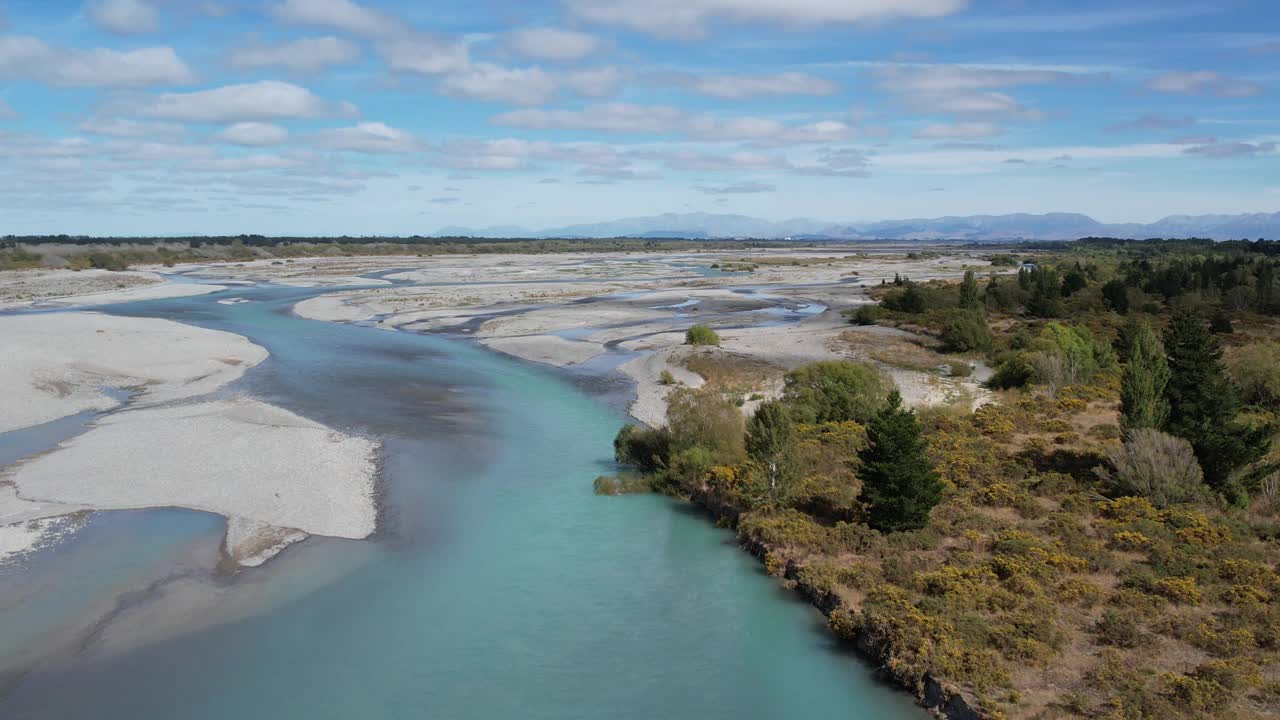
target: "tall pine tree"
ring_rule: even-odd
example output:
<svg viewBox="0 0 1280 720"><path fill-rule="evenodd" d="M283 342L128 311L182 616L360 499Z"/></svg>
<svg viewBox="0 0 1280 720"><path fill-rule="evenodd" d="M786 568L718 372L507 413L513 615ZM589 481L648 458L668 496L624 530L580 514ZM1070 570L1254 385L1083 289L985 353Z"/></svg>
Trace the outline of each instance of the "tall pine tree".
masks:
<svg viewBox="0 0 1280 720"><path fill-rule="evenodd" d="M1222 361L1222 352L1218 339L1209 333L1204 319L1194 312L1176 312L1165 334L1164 343L1168 357L1170 376L1166 389L1169 411L1164 430L1190 442L1203 469L1206 481L1210 486L1238 501L1241 496L1240 489L1231 482L1235 471L1261 459L1269 449L1269 431L1265 428L1244 428L1235 421L1241 406L1237 390L1227 374Z"/></svg>
<svg viewBox="0 0 1280 720"><path fill-rule="evenodd" d="M1121 389L1121 426L1126 431L1142 428L1160 429L1164 424L1169 412L1169 404L1165 394L1170 375L1170 371L1163 344L1147 321L1135 321L1126 332L1128 343L1125 354L1128 360L1124 368Z"/></svg>
<svg viewBox="0 0 1280 720"><path fill-rule="evenodd" d="M863 483L862 498L868 508L868 525L881 531L890 532L919 529L927 524L931 510L941 499L943 486L926 454L920 425L914 411L903 408L900 394L896 390L889 396L889 404L870 421L867 428L868 447L858 453L861 464L859 475Z"/></svg>
<svg viewBox="0 0 1280 720"><path fill-rule="evenodd" d="M975 310L980 308L979 290L975 274L973 270L966 270L960 288L959 301L958 305L960 309Z"/></svg>

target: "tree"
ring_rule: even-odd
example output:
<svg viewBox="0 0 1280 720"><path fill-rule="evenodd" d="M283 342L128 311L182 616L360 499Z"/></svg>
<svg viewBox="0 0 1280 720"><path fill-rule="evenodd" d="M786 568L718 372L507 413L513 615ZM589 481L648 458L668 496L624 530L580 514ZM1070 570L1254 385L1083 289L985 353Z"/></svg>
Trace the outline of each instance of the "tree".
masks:
<svg viewBox="0 0 1280 720"><path fill-rule="evenodd" d="M1119 314L1126 314L1129 310L1130 305L1128 293L1128 287L1121 279L1114 279L1102 285L1102 294L1104 302L1109 309Z"/></svg>
<svg viewBox="0 0 1280 720"><path fill-rule="evenodd" d="M1054 270L1046 268L1037 268L1029 272L1031 284L1031 296L1027 303L1027 312L1034 316L1044 318L1052 318L1061 316L1063 311L1062 294L1062 283L1058 273Z"/></svg>
<svg viewBox="0 0 1280 720"><path fill-rule="evenodd" d="M798 368L786 375L783 399L795 422L808 424L849 421L866 422L885 402L885 381L875 369L865 364L843 361L825 361Z"/></svg>
<svg viewBox="0 0 1280 720"><path fill-rule="evenodd" d="M1098 474L1112 492L1122 495L1146 497L1153 505L1160 508L1203 499L1207 491L1203 483L1203 474L1191 446L1184 440L1150 428L1140 428L1131 431L1122 445L1117 446L1107 453L1107 466L1096 469Z"/></svg>
<svg viewBox="0 0 1280 720"><path fill-rule="evenodd" d="M770 489L776 491L779 474L778 469L778 459L791 443L794 433L794 429L787 406L779 401L771 401L762 404L749 422L747 427L746 448L749 456L766 467L769 473Z"/></svg>
<svg viewBox="0 0 1280 720"><path fill-rule="evenodd" d="M1128 361L1124 368L1121 387L1121 425L1123 429L1130 431L1142 428L1156 429L1162 427L1168 415L1169 407L1165 394L1170 374L1164 347L1156 333L1146 321L1137 321L1129 334L1129 344L1126 351Z"/></svg>
<svg viewBox="0 0 1280 720"><path fill-rule="evenodd" d="M1088 287L1088 276L1078 262L1077 262L1073 269L1064 276L1061 287L1063 295L1069 297L1075 293Z"/></svg>
<svg viewBox="0 0 1280 720"><path fill-rule="evenodd" d="M980 306L979 291L976 276L973 270L966 270L960 287L960 291L958 307L962 309L971 310L977 310Z"/></svg>
<svg viewBox="0 0 1280 720"><path fill-rule="evenodd" d="M867 428L868 447L860 452L861 468L859 474L863 484L862 497L867 506L869 526L885 532L920 529L927 524L931 510L942 498L943 486L926 454L919 421L913 411L903 408L900 394L896 390L889 395L888 404L872 419Z"/></svg>
<svg viewBox="0 0 1280 720"><path fill-rule="evenodd" d="M1240 499L1240 489L1231 483L1233 472L1263 458L1269 447L1269 427L1244 428L1235 421L1240 408L1239 392L1228 376L1222 361L1222 352L1218 339L1209 332L1203 319L1197 313L1184 311L1174 314L1164 338L1170 372L1165 394L1170 408L1164 430L1190 442L1203 469L1206 481L1211 487Z"/></svg>

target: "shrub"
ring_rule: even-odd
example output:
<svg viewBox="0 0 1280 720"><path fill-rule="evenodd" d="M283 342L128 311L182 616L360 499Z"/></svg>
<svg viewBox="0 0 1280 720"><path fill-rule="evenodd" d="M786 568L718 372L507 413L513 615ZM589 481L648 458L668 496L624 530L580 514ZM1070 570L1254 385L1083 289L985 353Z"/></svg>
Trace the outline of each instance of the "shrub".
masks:
<svg viewBox="0 0 1280 720"><path fill-rule="evenodd" d="M843 361L827 361L806 366L786 374L783 399L789 407L792 418L799 423L810 424L850 421L865 422L884 404L887 383L877 370L866 364Z"/></svg>
<svg viewBox="0 0 1280 720"><path fill-rule="evenodd" d="M1147 498L1154 506L1161 508L1180 503L1191 502L1204 497L1205 491L1202 472L1190 444L1185 440L1151 429L1144 428L1132 431L1125 442L1107 453L1107 466L1098 469L1098 474L1114 494Z"/></svg>
<svg viewBox="0 0 1280 720"><path fill-rule="evenodd" d="M720 339L717 333L710 328L704 325L695 325L687 330L685 338L685 343L689 345L706 346L720 346Z"/></svg>
<svg viewBox="0 0 1280 720"><path fill-rule="evenodd" d="M615 495L645 493L652 491L652 483L648 477L633 475L625 476L598 476L593 484L594 492L599 495Z"/></svg>
<svg viewBox="0 0 1280 720"><path fill-rule="evenodd" d="M964 378L970 377L973 371L973 366L966 362L954 361L948 362L948 372L951 377Z"/></svg>
<svg viewBox="0 0 1280 720"><path fill-rule="evenodd" d="M984 314L977 310L953 312L944 327L941 338L945 349L950 352L988 352L992 345L992 334Z"/></svg>
<svg viewBox="0 0 1280 720"><path fill-rule="evenodd" d="M732 465L744 456L744 419L734 400L709 388L694 389L679 388L670 394L667 414L670 433L679 448L684 449L695 446L703 448L710 452L716 464Z"/></svg>
<svg viewBox="0 0 1280 720"><path fill-rule="evenodd" d="M677 382L673 374L668 369L663 369L660 374L659 383L666 386L675 385Z"/></svg>
<svg viewBox="0 0 1280 720"><path fill-rule="evenodd" d="M1229 373L1240 389L1242 395L1246 402L1274 409L1280 409L1280 343L1268 342L1248 345L1235 352L1227 364Z"/></svg>
<svg viewBox="0 0 1280 720"><path fill-rule="evenodd" d="M877 304L864 304L857 308L850 316L851 322L857 325L864 326L875 325L883 315L883 311Z"/></svg>
<svg viewBox="0 0 1280 720"><path fill-rule="evenodd" d="M664 429L650 429L628 424L619 430L614 440L615 458L617 462L634 466L646 472L653 472L668 467L672 449L672 437L670 432Z"/></svg>
<svg viewBox="0 0 1280 720"><path fill-rule="evenodd" d="M1035 371L1028 359L1023 353L1014 352L1003 355L1000 359L995 372L987 382L987 387L998 390L1011 389L1025 386L1033 378Z"/></svg>
<svg viewBox="0 0 1280 720"><path fill-rule="evenodd" d="M1134 648L1145 644L1147 639L1134 615L1129 612L1124 612L1107 609L1094 625L1093 630L1100 644L1123 648Z"/></svg>

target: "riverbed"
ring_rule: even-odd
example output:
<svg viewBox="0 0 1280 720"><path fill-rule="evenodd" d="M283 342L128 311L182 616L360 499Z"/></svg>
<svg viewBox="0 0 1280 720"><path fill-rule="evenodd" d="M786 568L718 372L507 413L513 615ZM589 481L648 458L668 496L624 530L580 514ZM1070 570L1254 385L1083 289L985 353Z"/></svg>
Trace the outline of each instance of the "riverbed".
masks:
<svg viewBox="0 0 1280 720"><path fill-rule="evenodd" d="M317 537L290 548L261 568L227 574L218 568L222 518L190 510L160 509L90 513L71 538L0 572L0 657L5 658L0 715L7 718L501 718L769 718L816 716L880 719L924 717L908 696L877 681L871 666L832 641L819 614L764 574L758 563L693 509L658 496L603 497L592 494L591 480L611 470L611 437L625 420L621 376L588 376L511 358L460 337L309 320L292 314L293 305L332 290L257 284L209 294L107 306L108 314L167 319L242 335L271 355L217 395L247 395L352 435L382 442L379 531L365 542ZM67 434L84 428L82 418L65 424Z"/></svg>

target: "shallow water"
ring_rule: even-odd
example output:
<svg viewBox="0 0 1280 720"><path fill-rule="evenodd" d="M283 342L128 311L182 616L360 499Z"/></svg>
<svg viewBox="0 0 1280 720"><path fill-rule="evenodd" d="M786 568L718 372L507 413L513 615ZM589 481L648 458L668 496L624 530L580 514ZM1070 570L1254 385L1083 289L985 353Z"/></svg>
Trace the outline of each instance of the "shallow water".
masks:
<svg viewBox="0 0 1280 720"><path fill-rule="evenodd" d="M924 717L905 695L876 681L869 666L832 642L817 612L782 589L722 531L689 507L656 496L600 497L592 494L591 479L610 470L611 438L623 419L618 411L561 374L505 358L464 340L302 320L287 312L294 301L323 291L259 286L212 295L112 307L108 312L168 318L241 334L270 349L271 358L224 392L247 392L327 424L385 440L383 529L368 543L315 539L287 551L262 570L246 572L223 592L254 591L250 616L107 656L90 649L70 662L45 663L14 685L0 706L4 718L484 718L776 718L805 716L886 719ZM176 510L99 514L76 541L37 556L26 577L28 604L7 608L0 649L15 647L13 612L44 625L113 600L114 593L207 553L220 525L210 515ZM57 612L32 609L48 591L71 597ZM148 596L129 611L146 618ZM255 302L217 304L231 295Z"/></svg>

